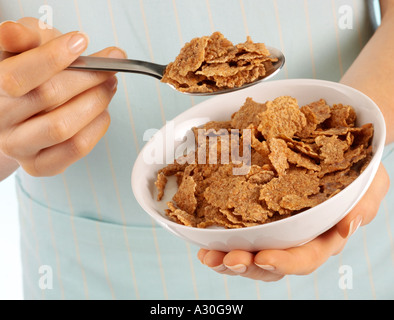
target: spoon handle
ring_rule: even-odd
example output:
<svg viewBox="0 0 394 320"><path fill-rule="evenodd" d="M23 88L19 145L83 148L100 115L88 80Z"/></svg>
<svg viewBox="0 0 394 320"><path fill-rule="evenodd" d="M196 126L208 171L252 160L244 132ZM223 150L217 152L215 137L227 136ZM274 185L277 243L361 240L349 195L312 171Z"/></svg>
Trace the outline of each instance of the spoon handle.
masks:
<svg viewBox="0 0 394 320"><path fill-rule="evenodd" d="M160 65L144 61L125 59L104 58L100 57L95 57L81 56L75 60L68 68L69 69L87 70L102 71L123 72L138 73L147 75L152 76L160 80L163 76L166 66L167 65Z"/></svg>

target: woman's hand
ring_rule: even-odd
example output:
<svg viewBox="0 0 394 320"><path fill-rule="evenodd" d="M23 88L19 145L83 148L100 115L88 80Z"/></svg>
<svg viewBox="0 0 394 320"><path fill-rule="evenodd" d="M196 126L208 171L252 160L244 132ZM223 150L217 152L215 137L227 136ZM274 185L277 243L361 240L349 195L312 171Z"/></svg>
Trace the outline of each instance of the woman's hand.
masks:
<svg viewBox="0 0 394 320"><path fill-rule="evenodd" d="M374 180L364 196L350 213L335 226L315 239L301 246L283 250L264 250L254 253L239 250L235 250L228 253L218 251L202 249L198 252L198 257L201 262L217 272L230 275L239 275L253 279L267 281L276 281L289 274L302 275L310 274L324 263L330 256L338 254L344 247L348 239L357 229L361 225L365 225L372 221L376 215L379 208L380 204L388 190L390 184L387 172L381 163Z"/></svg>
<svg viewBox="0 0 394 320"><path fill-rule="evenodd" d="M88 45L87 35L79 32L72 32L63 35L55 29L40 29L38 20L33 18L24 18L17 22L4 22L0 27L0 47L2 51L20 54L8 57L3 56L0 63L0 153L16 160L25 171L34 176L51 176L62 172L70 165L89 153L105 133L110 123L110 118L107 108L117 89L117 80L113 73L97 72L86 72L65 70L75 59L85 51ZM94 56L122 58L126 57L122 50L112 47L98 52Z"/></svg>

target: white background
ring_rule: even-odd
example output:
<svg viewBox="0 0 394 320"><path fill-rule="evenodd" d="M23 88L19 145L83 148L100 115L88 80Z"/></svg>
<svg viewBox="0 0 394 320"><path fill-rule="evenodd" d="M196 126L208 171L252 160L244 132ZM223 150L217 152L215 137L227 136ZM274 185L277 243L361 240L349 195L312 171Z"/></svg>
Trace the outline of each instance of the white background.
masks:
<svg viewBox="0 0 394 320"><path fill-rule="evenodd" d="M13 174L12 176L1 182L0 183L0 300L21 299L23 298L22 286L22 276L20 251L19 224L17 208L17 202L15 190L15 179Z"/></svg>

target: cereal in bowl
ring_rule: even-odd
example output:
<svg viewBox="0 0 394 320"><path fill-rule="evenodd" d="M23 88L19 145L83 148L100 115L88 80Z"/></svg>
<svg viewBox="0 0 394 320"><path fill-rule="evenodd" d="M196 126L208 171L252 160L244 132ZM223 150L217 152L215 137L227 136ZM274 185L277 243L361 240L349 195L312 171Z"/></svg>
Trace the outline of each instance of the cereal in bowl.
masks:
<svg viewBox="0 0 394 320"><path fill-rule="evenodd" d="M351 106L339 104L329 106L323 98L300 108L296 99L288 96L283 96L261 104L248 97L243 106L226 121L212 121L199 128L192 128L196 144L195 151L177 159L174 163L159 170L156 183L158 191L158 201L162 200L168 177L175 176L179 188L169 203L166 213L173 221L188 226L202 228L217 226L228 228L239 228L259 225L292 216L317 205L334 196L355 180L368 164L372 155L373 124L356 125L356 113Z"/></svg>

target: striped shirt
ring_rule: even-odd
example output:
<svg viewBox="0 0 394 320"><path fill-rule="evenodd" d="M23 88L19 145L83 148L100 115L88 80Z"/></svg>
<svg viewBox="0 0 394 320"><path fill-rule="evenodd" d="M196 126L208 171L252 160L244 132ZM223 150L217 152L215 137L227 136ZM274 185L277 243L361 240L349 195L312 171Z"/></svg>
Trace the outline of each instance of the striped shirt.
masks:
<svg viewBox="0 0 394 320"><path fill-rule="evenodd" d="M278 282L268 283L218 274L201 264L196 257L198 248L177 238L154 223L135 201L130 184L130 176L133 163L145 142L144 133L147 129L160 127L180 113L205 99L181 95L155 79L141 75L119 74L118 91L109 108L112 120L109 131L89 155L68 168L63 174L49 178L34 178L19 170L16 181L20 215L24 292L26 299L322 299L394 298L394 214L393 187L389 192L373 222L353 235L342 253L329 259L322 267L307 277L287 276ZM262 42L282 50L288 63L275 79L296 78L314 78L338 81L372 35L372 29L365 1L359 0L88 0L0 0L0 21L30 16L53 21L54 26L63 32L82 30L90 36L90 45L87 54L115 45L127 51L130 58L165 64L173 60L183 45L195 37L206 35L218 30L234 43L244 42L248 34L256 42ZM390 174L394 178L394 161L393 146L387 146L383 160ZM352 282L343 284L343 275L351 270Z"/></svg>

